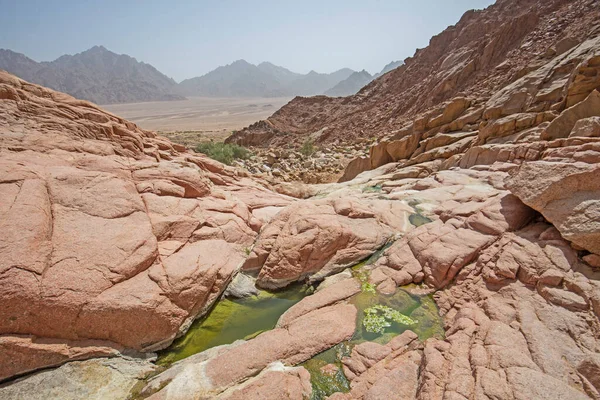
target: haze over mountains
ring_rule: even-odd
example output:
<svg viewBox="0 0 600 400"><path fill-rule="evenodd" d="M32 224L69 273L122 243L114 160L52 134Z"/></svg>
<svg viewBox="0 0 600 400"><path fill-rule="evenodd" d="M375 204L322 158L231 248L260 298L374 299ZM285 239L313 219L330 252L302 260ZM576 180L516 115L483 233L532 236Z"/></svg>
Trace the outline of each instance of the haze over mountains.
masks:
<svg viewBox="0 0 600 400"><path fill-rule="evenodd" d="M351 74L348 78L342 81L324 93L326 95L332 97L341 97L355 94L363 87L375 79L396 68L404 64L404 61L393 61L386 65L381 72L372 75L365 70Z"/></svg>
<svg viewBox="0 0 600 400"><path fill-rule="evenodd" d="M74 55L64 55L51 62L37 62L19 53L9 50L0 49L0 68L16 75L30 82L49 87L69 94L77 98L88 100L100 104L119 103L147 101L181 100L185 98L175 93L176 82L163 74L150 65L137 60L127 55L118 55L101 46L95 46L88 50Z"/></svg>
<svg viewBox="0 0 600 400"><path fill-rule="evenodd" d="M184 80L179 85L179 92L185 95L213 97L275 97L301 95L305 96L321 94L352 75L353 70L346 68L327 74L311 71L305 75L293 72L285 68L266 62L255 65L242 60L238 60L228 65L220 67L202 76Z"/></svg>
<svg viewBox="0 0 600 400"><path fill-rule="evenodd" d="M268 62L263 62L257 65L240 60L218 68L204 75L184 80L179 84L150 65L139 61L127 55L120 55L110 51L102 46L95 46L90 49L74 55L64 55L51 62L37 62L20 53L9 50L0 49L0 68L31 82L49 87L98 104L128 103L152 101L182 100L187 96L216 97L276 97L309 96L323 94L331 96L344 96L353 94L372 80L397 66L399 62L390 63L379 73L372 76L367 71L355 72L347 67L331 73L320 73L312 71L306 74L297 73Z"/></svg>

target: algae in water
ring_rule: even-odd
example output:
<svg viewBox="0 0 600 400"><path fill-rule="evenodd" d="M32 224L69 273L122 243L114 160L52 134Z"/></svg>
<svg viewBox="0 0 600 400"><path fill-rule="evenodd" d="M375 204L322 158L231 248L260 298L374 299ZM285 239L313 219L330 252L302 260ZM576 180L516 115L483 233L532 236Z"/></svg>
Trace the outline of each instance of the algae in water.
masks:
<svg viewBox="0 0 600 400"><path fill-rule="evenodd" d="M279 318L286 310L306 296L307 288L301 285L295 285L283 291L271 293L266 291L260 291L259 295L241 299L221 299L209 313L206 317L195 322L187 333L181 338L175 341L171 347L160 354L158 362L162 365L167 365L219 345L229 344L241 339L248 339L254 337L267 330L274 328Z"/></svg>

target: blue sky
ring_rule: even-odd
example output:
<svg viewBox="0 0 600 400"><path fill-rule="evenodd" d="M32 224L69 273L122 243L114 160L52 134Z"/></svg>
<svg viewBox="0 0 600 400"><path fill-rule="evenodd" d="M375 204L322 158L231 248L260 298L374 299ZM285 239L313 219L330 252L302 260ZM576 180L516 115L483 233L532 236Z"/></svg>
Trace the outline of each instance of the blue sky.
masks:
<svg viewBox="0 0 600 400"><path fill-rule="evenodd" d="M0 0L0 47L23 53L37 61L51 61L63 54L75 54L96 45L103 45L113 52L127 54L152 65L178 81L203 74L219 66L242 58L253 63L269 61L303 74L313 69L319 72L330 72L343 67L349 67L356 70L365 69L372 73L377 72L388 62L412 56L416 48L425 47L432 36L458 21L465 10L486 8L493 0L423 0L415 1L393 0L266 0L262 1L224 0L173 0L169 1L149 0Z"/></svg>

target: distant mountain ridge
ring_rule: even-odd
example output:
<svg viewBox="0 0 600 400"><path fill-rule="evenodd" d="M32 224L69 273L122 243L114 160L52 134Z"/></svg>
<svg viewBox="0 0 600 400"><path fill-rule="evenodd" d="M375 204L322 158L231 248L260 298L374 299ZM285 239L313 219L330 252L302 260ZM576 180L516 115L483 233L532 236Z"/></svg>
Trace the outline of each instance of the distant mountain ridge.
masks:
<svg viewBox="0 0 600 400"><path fill-rule="evenodd" d="M239 60L225 66L221 66L210 72L201 76L184 80L179 85L179 93L189 96L226 97L266 97L289 96L308 96L322 94L327 90L349 77L355 71L345 68L328 74L311 71L307 74L300 74L268 62L263 62L257 65L251 64L244 60Z"/></svg>
<svg viewBox="0 0 600 400"><path fill-rule="evenodd" d="M95 46L90 49L74 55L64 55L51 62L37 62L19 53L9 50L0 49L0 68L16 75L28 81L67 93L77 98L88 100L98 104L122 103L150 101L180 100L185 98L176 93L177 82L156 70L152 65L141 62L127 55L120 55L112 52L101 46Z"/></svg>
<svg viewBox="0 0 600 400"><path fill-rule="evenodd" d="M359 72L355 72L346 79L340 82L336 85L330 89L325 92L325 95L332 97L342 97L352 95L359 91L363 87L369 83L375 78L365 70Z"/></svg>
<svg viewBox="0 0 600 400"><path fill-rule="evenodd" d="M268 62L263 62L257 65L241 60L217 68L201 76L183 80L179 84L150 65L124 54L117 54L101 46L95 46L85 51L72 55L64 55L53 61L38 62L20 53L0 48L0 68L33 83L45 86L98 104L131 103L153 101L182 100L187 96L218 97L283 97L325 95L337 97L352 95L375 78L402 64L402 61L389 63L381 72L372 76L365 70L357 72L347 67L331 73L319 73L313 70L306 74L297 73Z"/></svg>
<svg viewBox="0 0 600 400"><path fill-rule="evenodd" d="M324 94L331 97L341 97L353 95L373 80L404 64L404 61L393 61L386 65L381 72L372 75L365 70L359 72L355 72L347 78L325 92Z"/></svg>

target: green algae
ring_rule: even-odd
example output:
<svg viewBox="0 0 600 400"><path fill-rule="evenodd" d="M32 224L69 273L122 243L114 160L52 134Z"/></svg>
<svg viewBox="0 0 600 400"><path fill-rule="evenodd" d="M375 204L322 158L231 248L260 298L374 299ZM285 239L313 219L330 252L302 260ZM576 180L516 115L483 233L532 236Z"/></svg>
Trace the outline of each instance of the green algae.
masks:
<svg viewBox="0 0 600 400"><path fill-rule="evenodd" d="M350 355L352 346L349 342L343 342L317 355L300 365L307 369L311 376L312 393L311 400L322 400L331 395L337 392L350 392L350 383L343 372L341 359ZM331 370L324 371L322 368L329 365Z"/></svg>
<svg viewBox="0 0 600 400"><path fill-rule="evenodd" d="M419 213L409 214L409 221L413 226L418 227L427 223L431 222L433 221L429 218Z"/></svg>
<svg viewBox="0 0 600 400"><path fill-rule="evenodd" d="M352 298L350 302L355 305L358 311L357 320L357 327L351 343L355 344L367 341L374 341L383 344L387 343L392 338L408 329L413 329L419 324L411 325L394 322L389 317L389 325L382 330L373 331L370 327L373 327L373 315L365 310L384 309L401 314L411 319L419 319L412 316L413 312L419 308L420 304L420 297L412 295L400 287L394 294L388 295L377 292L373 293L363 291Z"/></svg>
<svg viewBox="0 0 600 400"><path fill-rule="evenodd" d="M383 188L381 184L376 184L378 185L367 186L363 187L362 190L363 193L378 193L382 192Z"/></svg>
<svg viewBox="0 0 600 400"><path fill-rule="evenodd" d="M182 337L178 339L166 350L160 353L158 361L159 365L168 365L174 362L216 346L232 343L240 339L249 339L267 330L274 328L279 318L286 310L299 301L306 295L306 286L294 285L283 291L272 293L262 290L259 295L241 299L221 299L205 317L195 322L187 333Z"/></svg>
<svg viewBox="0 0 600 400"><path fill-rule="evenodd" d="M363 290L352 298L349 302L355 305L358 311L356 329L351 340L341 343L326 351L317 355L301 365L305 367L311 375L311 382L313 390L312 400L322 400L336 392L349 392L349 382L343 373L342 364L342 358L350 355L353 347L358 344L368 341L385 344L406 330L413 330L422 341L432 337L444 338L443 319L439 316L437 307L431 295L415 295L409 291L417 285L409 285L398 289L392 294L383 294L376 291ZM389 326L385 326L383 330L370 330L369 315L388 315ZM362 282L368 282L369 272L364 266L369 264L369 259L352 268L353 275ZM334 373L325 372L320 369L327 364L331 364L338 369ZM377 310L375 314L366 310Z"/></svg>
<svg viewBox="0 0 600 400"><path fill-rule="evenodd" d="M317 356L301 364L311 375L311 379L312 391L311 400L321 400L338 392L348 392L350 389L350 384L343 372L340 361L336 361L331 363ZM333 367L331 371L324 372L322 368L330 364Z"/></svg>
<svg viewBox="0 0 600 400"><path fill-rule="evenodd" d="M385 333L386 328L390 327L394 324L397 324L409 326L414 325L418 322L394 309L380 304L364 309L363 327L370 333L377 333L381 334Z"/></svg>

